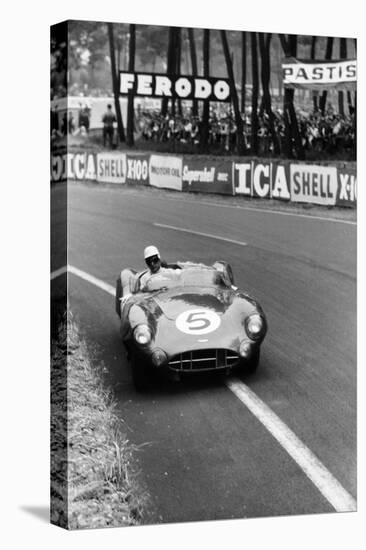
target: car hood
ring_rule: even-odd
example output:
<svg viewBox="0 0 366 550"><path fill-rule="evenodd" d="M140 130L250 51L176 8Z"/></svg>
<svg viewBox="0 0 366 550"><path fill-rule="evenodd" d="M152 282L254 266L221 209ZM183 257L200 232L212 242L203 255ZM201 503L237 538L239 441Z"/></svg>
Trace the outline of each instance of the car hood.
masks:
<svg viewBox="0 0 366 550"><path fill-rule="evenodd" d="M153 297L154 302L158 305L165 317L170 320L174 320L182 313L188 309L197 308L202 308L214 311L220 315L224 314L232 304L235 296L231 289L220 289L208 287L207 288L195 287L185 287L185 288L170 290L159 293Z"/></svg>
<svg viewBox="0 0 366 550"><path fill-rule="evenodd" d="M244 323L246 316L258 310L257 303L248 296L229 288L207 287L182 287L159 292L144 300L144 307L153 336L153 347L159 347L165 350L169 356L187 350L206 348L226 348L237 350L241 340L245 337Z"/></svg>

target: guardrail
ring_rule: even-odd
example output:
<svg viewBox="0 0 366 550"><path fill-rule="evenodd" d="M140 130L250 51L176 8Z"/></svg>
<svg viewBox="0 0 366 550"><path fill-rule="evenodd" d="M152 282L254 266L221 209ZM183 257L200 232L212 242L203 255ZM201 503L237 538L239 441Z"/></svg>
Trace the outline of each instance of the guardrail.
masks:
<svg viewBox="0 0 366 550"><path fill-rule="evenodd" d="M357 179L356 162L302 162L286 160L243 157L220 158L209 156L160 154L132 152L127 151L95 152L83 150L51 155L51 183L58 182L69 179L94 181L100 183L144 185L180 191L222 194L234 196L238 195L257 198L272 199L294 203L303 203L328 206L357 207Z"/></svg>

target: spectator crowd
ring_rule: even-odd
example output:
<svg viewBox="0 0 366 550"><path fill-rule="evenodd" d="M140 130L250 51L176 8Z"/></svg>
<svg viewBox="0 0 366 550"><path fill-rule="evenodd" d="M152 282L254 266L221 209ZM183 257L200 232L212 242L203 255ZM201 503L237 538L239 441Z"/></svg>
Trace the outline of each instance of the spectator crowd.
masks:
<svg viewBox="0 0 366 550"><path fill-rule="evenodd" d="M313 151L317 153L334 154L341 152L352 153L355 149L355 137L356 133L354 112L346 117L336 113L330 106L324 115L319 111L308 113L301 111L297 112L298 125L303 147L307 151ZM169 115L163 116L158 112L141 112L137 117L137 130L144 141L160 142L187 143L193 146L198 146L202 125L202 119L189 114L173 116ZM213 150L230 153L236 150L237 129L234 118L230 112L220 115L211 109L209 120L209 145ZM271 155L274 151L274 146L271 134L268 115L263 113L258 116L258 131L259 151L260 155ZM285 122L282 110L278 109L274 111L274 125L276 134L279 139L282 152L285 136ZM245 147L249 152L251 139L251 119L250 112L242 115L244 127L244 139Z"/></svg>
<svg viewBox="0 0 366 550"><path fill-rule="evenodd" d="M84 136L88 135L90 127L91 108L86 104L81 104L77 114L72 110L63 109L61 113L59 111L57 105L51 110L51 139L56 139L63 136L80 134Z"/></svg>
<svg viewBox="0 0 366 550"><path fill-rule="evenodd" d="M356 117L351 107L348 115L338 114L329 103L326 112L297 110L297 118L300 135L305 152L309 158L333 158L339 155L350 160L356 158ZM188 150L193 153L200 151L200 138L203 126L202 117L194 116L191 109L184 109L174 116L170 114L163 116L159 110L139 108L135 112L135 140L137 145L142 142L151 143L152 150L158 144L165 143L165 149L177 152ZM210 109L208 135L208 149L215 154L228 154L236 152L237 138L237 129L231 108L223 108L222 103L216 110L212 104ZM56 107L51 113L51 136L55 139L70 134L88 136L90 127L91 108L85 103L80 103L78 112L73 111L58 113ZM270 156L274 154L274 146L268 116L265 112L259 112L258 121L258 156ZM115 144L115 134L116 118L110 104L103 117L103 144L112 148ZM280 148L280 154L285 153L285 121L282 109L275 109L273 113L274 128ZM251 113L248 111L242 115L244 130L244 145L249 155L251 144Z"/></svg>

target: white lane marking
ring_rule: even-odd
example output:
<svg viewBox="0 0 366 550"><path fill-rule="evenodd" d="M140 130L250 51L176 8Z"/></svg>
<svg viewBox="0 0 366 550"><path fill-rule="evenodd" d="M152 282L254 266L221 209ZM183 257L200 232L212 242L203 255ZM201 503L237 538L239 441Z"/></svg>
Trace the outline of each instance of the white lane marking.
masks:
<svg viewBox="0 0 366 550"><path fill-rule="evenodd" d="M179 227L163 224L157 223L153 223L153 225L158 227L170 229L177 231L188 233L192 234L206 237L214 239L228 242L243 246L247 246L246 242L239 241L228 238L223 237L207 233L205 233Z"/></svg>
<svg viewBox="0 0 366 550"><path fill-rule="evenodd" d="M105 291L115 297L115 288L107 283L73 266L69 265L67 267L68 272L72 273L77 276L85 280L101 289Z"/></svg>
<svg viewBox="0 0 366 550"><path fill-rule="evenodd" d="M356 502L353 498L310 450L306 446L255 393L247 386L239 380L234 378L227 381L227 386L265 427L293 459L322 494L335 509L340 512L350 511L354 511L358 508ZM68 271L78 276L110 294L115 295L115 290L112 286L81 270L68 264Z"/></svg>
<svg viewBox="0 0 366 550"><path fill-rule="evenodd" d="M269 208L252 207L248 206L249 207L238 205L220 204L213 202L201 200L198 200L197 203L207 206L214 206L220 208L227 208L258 212L262 213L271 214L276 214L284 216L290 216L308 219L312 220L327 221L349 225L357 225L357 222L348 220L343 220L335 218L330 218L323 216L314 215L308 214L303 214L291 212L287 212L279 210L273 210ZM164 200L168 200L189 203L194 202L189 200L183 199L177 199L173 197L165 197ZM154 197L152 198L158 199L158 197Z"/></svg>
<svg viewBox="0 0 366 550"><path fill-rule="evenodd" d="M327 500L338 512L356 511L357 507L356 501L352 497L335 478L312 452L306 446L254 392L240 380L234 378L226 382L227 386L264 426L288 453Z"/></svg>
<svg viewBox="0 0 366 550"><path fill-rule="evenodd" d="M52 280L67 272L67 266L64 266L52 272L50 277L51 279Z"/></svg>

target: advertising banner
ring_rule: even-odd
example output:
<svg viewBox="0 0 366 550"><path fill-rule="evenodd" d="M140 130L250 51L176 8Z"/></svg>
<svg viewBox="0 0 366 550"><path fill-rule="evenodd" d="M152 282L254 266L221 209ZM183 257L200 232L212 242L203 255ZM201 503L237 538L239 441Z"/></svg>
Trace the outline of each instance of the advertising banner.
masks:
<svg viewBox="0 0 366 550"><path fill-rule="evenodd" d="M67 179L82 180L96 180L96 158L94 154L89 152L81 152L76 153L70 153L59 155L51 155L51 181L54 182L62 181Z"/></svg>
<svg viewBox="0 0 366 550"><path fill-rule="evenodd" d="M67 181L67 154L51 155L51 163L50 170L51 182Z"/></svg>
<svg viewBox="0 0 366 550"><path fill-rule="evenodd" d="M293 58L289 58L282 63L283 81L285 87L298 88L314 88L312 89L355 87L357 79L357 63L355 59L344 60L340 61L304 61Z"/></svg>
<svg viewBox="0 0 366 550"><path fill-rule="evenodd" d="M248 196L248 197L271 198L281 200L290 200L290 185L288 164L265 160L261 161L254 160L245 162L233 162L233 173L235 194Z"/></svg>
<svg viewBox="0 0 366 550"><path fill-rule="evenodd" d="M231 99L229 79L225 78L204 77L196 77L185 75L173 75L153 73L143 73L120 71L120 83L119 90L121 95L125 95L130 93L134 96L166 97L171 98L189 100L195 99L219 102L229 102Z"/></svg>
<svg viewBox="0 0 366 550"><path fill-rule="evenodd" d="M183 156L183 173L182 178L184 191L188 191L208 193L216 193L233 195L232 168L232 162L225 160L208 159Z"/></svg>
<svg viewBox="0 0 366 550"><path fill-rule="evenodd" d="M333 206L336 204L337 192L337 168L330 166L311 165L301 164L296 164L290 163L290 169L291 191L291 201L329 206Z"/></svg>
<svg viewBox="0 0 366 550"><path fill-rule="evenodd" d="M149 176L150 185L155 187L172 189L180 191L182 190L182 157L157 155L150 155Z"/></svg>
<svg viewBox="0 0 366 550"><path fill-rule="evenodd" d="M106 153L97 153L97 182L122 184L126 183L126 153L108 152Z"/></svg>
<svg viewBox="0 0 366 550"><path fill-rule="evenodd" d="M132 183L137 183L145 185L149 185L149 155L131 155L127 153L126 181L128 184Z"/></svg>
<svg viewBox="0 0 366 550"><path fill-rule="evenodd" d="M338 185L337 192L336 205L339 206L356 207L357 201L357 179L356 168L349 167L345 168L337 169Z"/></svg>

